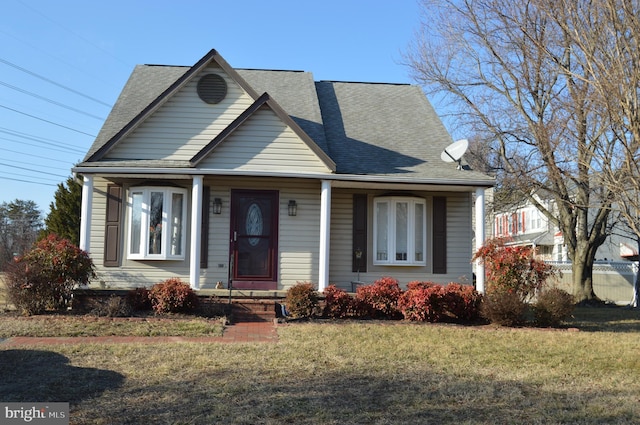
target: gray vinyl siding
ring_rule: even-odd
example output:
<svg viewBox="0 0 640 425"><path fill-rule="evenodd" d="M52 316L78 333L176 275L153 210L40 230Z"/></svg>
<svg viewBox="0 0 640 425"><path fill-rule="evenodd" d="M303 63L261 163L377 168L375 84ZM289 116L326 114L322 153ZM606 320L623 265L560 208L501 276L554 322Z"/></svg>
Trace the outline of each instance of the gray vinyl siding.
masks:
<svg viewBox="0 0 640 425"><path fill-rule="evenodd" d="M153 114L138 128L124 139L107 155L107 159L132 160L189 160L201 150L253 103L253 99L225 74L228 88L227 96L219 104L207 104L198 97L196 88L199 77L194 78ZM234 133L211 153L210 157L199 164L199 168L210 168L266 171L271 170L282 170L326 173L330 171L305 143L267 107L263 107L238 128ZM214 72L223 75L222 70L209 67L203 74Z"/></svg>
<svg viewBox="0 0 640 425"><path fill-rule="evenodd" d="M231 169L251 171L295 171L325 173L331 172L305 143L270 110L262 107L226 140L211 153L209 157L199 164L200 168L223 169Z"/></svg>
<svg viewBox="0 0 640 425"><path fill-rule="evenodd" d="M423 266L385 266L373 265L371 256L373 240L373 198L385 194L382 192L370 192L368 204L368 244L367 273L360 272L360 282L371 283L380 278L388 276L397 279L403 287L409 282L415 280L426 280L441 283L455 282L472 284L471 248L472 235L470 193L436 193L432 192L412 193L412 195L423 197L427 200L427 264ZM332 208L330 248L330 282L346 290L352 290L352 282L357 281L357 272L352 272L351 264L352 254L352 222L353 194L362 192L347 190L334 190L332 196ZM433 196L447 196L447 274L436 274L432 273L431 257L432 227L431 216Z"/></svg>
<svg viewBox="0 0 640 425"><path fill-rule="evenodd" d="M227 83L227 96L219 104L207 104L198 97L196 89L199 77L194 78L153 114L124 140L120 141L108 155L106 159L146 159L189 160L235 119L239 115L253 103L253 99L232 80L218 68L213 67L205 69L201 74L216 73L224 77Z"/></svg>
<svg viewBox="0 0 640 425"><path fill-rule="evenodd" d="M210 207L208 268L201 270L200 284L203 289L214 288L219 281L226 287L229 275L230 195L232 189L279 190L279 202L278 289L286 289L300 282L318 283L320 216L320 180L298 179L207 177L203 183L211 188L211 202L218 197L222 202L222 213L216 216ZM403 286L413 280L429 280L441 283L455 282L472 283L471 253L472 230L471 223L471 195L467 193L412 193L427 199L427 265L418 267L374 266L371 259L372 246L373 198L384 192L370 192L368 206L368 271L360 274L360 280L369 283L386 275L398 279ZM97 267L98 278L94 283L95 287L127 288L152 285L170 277L178 277L187 282L189 278L189 251L190 219L187 231L187 253L184 261L143 261L127 259L128 214L126 206L129 184L124 185L125 206L123 212L124 219L121 238L123 256L121 267L103 267L103 259L106 195L107 180L96 178L94 182L94 201L91 230L90 253ZM357 279L357 273L352 271L352 201L354 193L364 193L363 191L333 188L332 195L330 250L330 283L351 291L351 283ZM432 225L431 220L431 200L433 196L447 196L447 274L433 274L430 262ZM298 207L297 217L288 216L288 200L296 200ZM189 189L190 180L173 181ZM186 213L190 218L190 207Z"/></svg>
<svg viewBox="0 0 640 425"><path fill-rule="evenodd" d="M232 189L272 190L279 187L279 202L280 206L279 223L278 267L279 289L284 289L304 281L317 283L318 274L320 204L320 182L312 180L283 179L217 178L206 178L204 184L211 188L211 202L218 197L222 202L222 211L220 215L213 214L210 207L208 268L201 269L200 284L202 289L215 288L217 282L222 282L225 288L229 277L230 195ZM150 286L171 277L177 277L188 283L189 276L189 254L190 218L187 228L187 249L184 260L176 261L127 260L128 224L127 197L130 184L124 184L124 208L121 240L123 256L121 267L103 267L105 213L107 180L95 178L94 189L90 252L99 276L91 286L107 288L129 288L141 286ZM288 216L288 200L296 200L299 212L293 217ZM189 188L190 180L181 180L176 182ZM189 207L187 213L189 219L191 213Z"/></svg>
<svg viewBox="0 0 640 425"><path fill-rule="evenodd" d="M189 253L187 248L185 260L175 261L143 261L127 259L128 225L127 197L129 185L124 184L123 203L123 218L120 241L122 249L122 262L120 267L103 267L106 202L106 196L107 180L96 178L94 182L93 205L91 225L91 236L89 253L95 264L98 277L92 282L92 286L104 288L130 288L144 286L149 286L172 277L179 277L187 282L189 274ZM189 224L186 233L190 232Z"/></svg>

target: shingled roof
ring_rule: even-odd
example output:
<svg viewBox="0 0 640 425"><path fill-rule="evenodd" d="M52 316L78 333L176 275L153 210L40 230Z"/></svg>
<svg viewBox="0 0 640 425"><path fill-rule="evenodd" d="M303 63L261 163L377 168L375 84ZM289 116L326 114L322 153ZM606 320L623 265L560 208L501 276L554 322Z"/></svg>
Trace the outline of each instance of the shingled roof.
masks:
<svg viewBox="0 0 640 425"><path fill-rule="evenodd" d="M383 176L421 180L426 179L469 180L488 187L494 183L492 177L467 169L458 171L455 164L443 162L440 158L441 151L453 141L420 88L416 85L376 83L315 81L310 72L246 69L232 69L256 93L267 93L335 164L336 174ZM81 166L99 166L92 157L107 145L150 106L169 91L195 67L140 65L135 67L132 73Z"/></svg>

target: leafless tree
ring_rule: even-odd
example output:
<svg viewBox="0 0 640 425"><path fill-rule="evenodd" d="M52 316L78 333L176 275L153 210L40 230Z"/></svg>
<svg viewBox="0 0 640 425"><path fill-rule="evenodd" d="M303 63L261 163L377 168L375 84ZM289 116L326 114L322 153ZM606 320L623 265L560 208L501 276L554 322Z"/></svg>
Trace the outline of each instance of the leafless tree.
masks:
<svg viewBox="0 0 640 425"><path fill-rule="evenodd" d="M562 231L572 264L573 292L578 301L588 301L597 298L593 290L592 273L596 252L608 236L608 219L614 198L612 186L602 184L602 173L613 166L613 154L620 151L620 138L615 136L609 111L601 98L599 80L602 76L590 63L605 48L590 40L592 31L586 23L579 22L577 11L600 10L600 2L585 0L529 0L514 2L498 0L422 0L421 29L405 56L416 80L423 84L428 93L449 100L455 113L449 119L458 129L477 136L497 152L512 189L521 193ZM543 192L552 199L553 210L539 203L533 194ZM604 0L609 3L628 2L624 0Z"/></svg>
<svg viewBox="0 0 640 425"><path fill-rule="evenodd" d="M594 89L593 100L599 110L606 111L609 127L607 136L616 143L602 146L601 150L596 151L602 186L608 188L612 201L612 212L635 238L640 249L640 121L640 3L636 0L624 0L576 1L562 0L556 21L561 24L562 30L570 36L575 49L583 53L579 58L582 66L594 77L590 83ZM640 272L636 277L633 305L638 306L640 294Z"/></svg>
<svg viewBox="0 0 640 425"><path fill-rule="evenodd" d="M31 248L33 244L37 239L42 226L42 221L41 214L34 201L26 201L17 199L11 202L3 202L0 206L0 272L15 255L22 255Z"/></svg>

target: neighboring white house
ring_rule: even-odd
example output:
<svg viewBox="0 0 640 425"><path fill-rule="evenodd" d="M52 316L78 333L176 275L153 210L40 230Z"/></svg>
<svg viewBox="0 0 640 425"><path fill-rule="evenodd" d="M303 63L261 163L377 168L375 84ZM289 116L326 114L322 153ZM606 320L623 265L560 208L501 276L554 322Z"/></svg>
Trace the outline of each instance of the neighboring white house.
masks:
<svg viewBox="0 0 640 425"><path fill-rule="evenodd" d="M559 228L549 221L545 215L529 202L524 202L505 211L493 211L491 235L496 237L505 238L507 245L520 246L531 246L536 248L538 258L547 261L569 261L567 250L563 235ZM596 256L596 261L612 261L635 260L633 254L637 255L637 244L629 231L620 225L614 226L614 230L607 240L598 250ZM536 197L537 201L546 209L554 211L553 200Z"/></svg>
<svg viewBox="0 0 640 425"><path fill-rule="evenodd" d="M494 211L492 215L492 223L489 237L500 237L506 240L506 245L535 247L538 258L555 265L561 272L561 278L557 285L570 292L572 283L571 276L571 266L562 232L548 220L546 216L530 202L524 202L505 211ZM594 269L594 291L599 298L626 305L633 298L633 285L638 264L632 263L638 260L637 243L629 231L625 231L623 225L613 226L614 231L597 251ZM537 201L546 208L553 211L553 201L537 197Z"/></svg>
<svg viewBox="0 0 640 425"><path fill-rule="evenodd" d="M82 212L81 247L91 254L102 282L113 289L148 286L173 276L186 280L195 289L215 288L219 282L237 289L284 290L301 281L315 282L320 290L333 283L348 290L356 278L368 282L390 275L404 284L412 280L453 281L472 280L472 212L474 204L482 214L485 189L494 186L493 177L441 160L441 152L453 141L418 85L315 81L309 72L233 68L213 49L191 67L137 65L84 160L72 170L84 178ZM484 235L484 219L476 221L475 234Z"/></svg>

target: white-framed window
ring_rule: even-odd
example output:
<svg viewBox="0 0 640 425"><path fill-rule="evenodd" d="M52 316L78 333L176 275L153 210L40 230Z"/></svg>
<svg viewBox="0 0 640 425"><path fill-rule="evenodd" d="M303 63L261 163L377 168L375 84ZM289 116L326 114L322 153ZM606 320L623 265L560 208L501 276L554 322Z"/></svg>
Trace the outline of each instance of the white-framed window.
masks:
<svg viewBox="0 0 640 425"><path fill-rule="evenodd" d="M379 265L426 265L426 202L423 198L407 197L397 197L378 197L374 199L374 253L373 263Z"/></svg>
<svg viewBox="0 0 640 425"><path fill-rule="evenodd" d="M129 220L128 235L128 259L157 260L180 260L185 258L186 212L187 190L173 187L132 187L129 191L127 207Z"/></svg>

